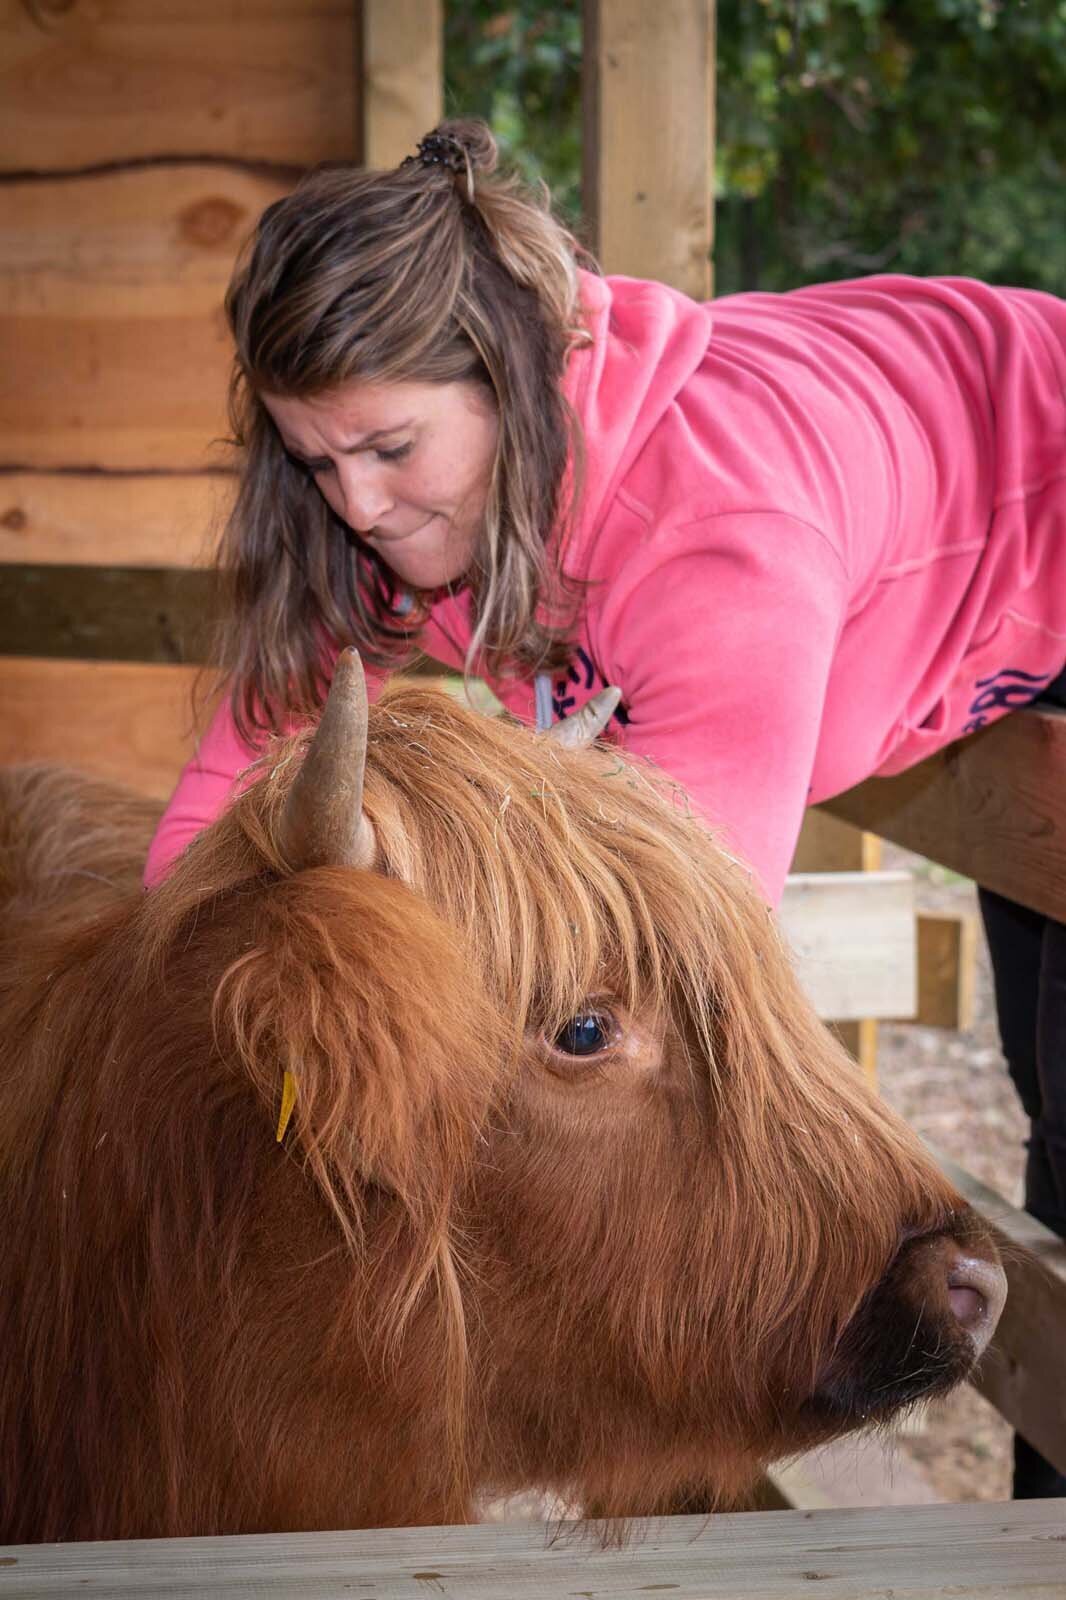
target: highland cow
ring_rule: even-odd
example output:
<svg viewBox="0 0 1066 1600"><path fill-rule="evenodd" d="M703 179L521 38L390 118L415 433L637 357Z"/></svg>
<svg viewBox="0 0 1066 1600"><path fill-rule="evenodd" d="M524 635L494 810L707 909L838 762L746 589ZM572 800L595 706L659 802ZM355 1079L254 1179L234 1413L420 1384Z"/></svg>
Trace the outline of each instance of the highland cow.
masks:
<svg viewBox="0 0 1066 1600"><path fill-rule="evenodd" d="M809 1010L766 910L745 874L651 777L600 747L579 752L471 713L439 691L397 682L367 714L359 659L345 655L318 732L276 746L255 780L150 896L137 887L152 810L104 785L54 770L9 771L0 784L2 870L0 1192L6 1239L0 1315L0 1537L10 1542L462 1522L482 1493L542 1485L604 1516L654 1514L690 1495L729 1505L772 1459L891 1416L902 1404L949 1389L970 1371L1002 1306L1003 1278L985 1230Z"/></svg>

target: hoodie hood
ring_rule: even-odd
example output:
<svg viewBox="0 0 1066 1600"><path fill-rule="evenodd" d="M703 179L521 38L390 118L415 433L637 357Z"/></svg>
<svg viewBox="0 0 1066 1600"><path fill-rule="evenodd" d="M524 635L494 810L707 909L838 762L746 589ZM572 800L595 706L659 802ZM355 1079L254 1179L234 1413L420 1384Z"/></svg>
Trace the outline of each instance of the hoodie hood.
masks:
<svg viewBox="0 0 1066 1600"><path fill-rule="evenodd" d="M582 426L585 450L581 497L565 556L566 568L577 575L588 546L610 509L613 499L655 427L704 358L712 333L712 308L660 283L621 277L602 277L580 271L580 292L584 321L593 341L570 354L563 389Z"/></svg>

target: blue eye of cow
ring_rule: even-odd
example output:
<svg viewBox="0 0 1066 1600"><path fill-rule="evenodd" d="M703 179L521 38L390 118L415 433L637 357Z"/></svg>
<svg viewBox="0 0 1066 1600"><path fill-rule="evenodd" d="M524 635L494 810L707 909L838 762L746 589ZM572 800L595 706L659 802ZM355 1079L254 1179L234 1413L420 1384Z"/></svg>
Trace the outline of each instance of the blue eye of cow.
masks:
<svg viewBox="0 0 1066 1600"><path fill-rule="evenodd" d="M576 1057L592 1056L608 1048L612 1041L613 1025L610 1017L598 1012L588 1012L575 1015L553 1039L553 1047L562 1053Z"/></svg>

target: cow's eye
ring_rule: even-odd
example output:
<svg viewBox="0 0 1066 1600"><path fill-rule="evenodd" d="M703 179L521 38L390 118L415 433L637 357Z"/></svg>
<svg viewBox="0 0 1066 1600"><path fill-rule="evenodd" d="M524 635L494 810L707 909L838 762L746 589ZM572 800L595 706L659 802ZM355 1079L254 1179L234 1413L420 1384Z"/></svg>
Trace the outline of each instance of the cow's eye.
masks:
<svg viewBox="0 0 1066 1600"><path fill-rule="evenodd" d="M574 1057L588 1057L599 1053L614 1044L617 1028L614 1018L608 1013L600 1011L589 1011L577 1014L568 1021L551 1042L553 1048L563 1054Z"/></svg>

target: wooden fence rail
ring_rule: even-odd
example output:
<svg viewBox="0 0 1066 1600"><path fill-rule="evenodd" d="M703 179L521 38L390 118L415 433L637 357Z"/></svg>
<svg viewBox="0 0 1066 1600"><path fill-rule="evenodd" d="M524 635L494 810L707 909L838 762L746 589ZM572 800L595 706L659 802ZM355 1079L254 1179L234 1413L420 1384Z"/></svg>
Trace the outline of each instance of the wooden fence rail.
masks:
<svg viewBox="0 0 1066 1600"><path fill-rule="evenodd" d="M1061 1600L1066 1590L1066 1501L1050 1501L824 1512L777 1512L655 1519L632 1530L625 1545L605 1548L581 1525L506 1524L352 1532L19 1547L0 1552L0 1599L47 1600L75 1595L205 1600L212 1596L302 1600L564 1600L620 1600L641 1595L673 1600L797 1600L815 1593L828 1600Z"/></svg>
<svg viewBox="0 0 1066 1600"><path fill-rule="evenodd" d="M1066 922L1066 712L1029 707L937 753L918 766L889 779L874 778L825 804L824 811L946 866L1046 915ZM1010 1285L1007 1309L977 1382L987 1399L1061 1470L1066 1472L1066 1242L946 1160L946 1173L1000 1233ZM1062 1592L1066 1596L1066 1556Z"/></svg>
<svg viewBox="0 0 1066 1600"><path fill-rule="evenodd" d="M824 811L955 870L981 884L1061 921L1066 921L1066 711L1027 708L936 753L919 765L891 778L874 778L825 803Z"/></svg>

